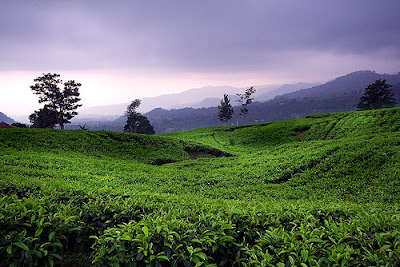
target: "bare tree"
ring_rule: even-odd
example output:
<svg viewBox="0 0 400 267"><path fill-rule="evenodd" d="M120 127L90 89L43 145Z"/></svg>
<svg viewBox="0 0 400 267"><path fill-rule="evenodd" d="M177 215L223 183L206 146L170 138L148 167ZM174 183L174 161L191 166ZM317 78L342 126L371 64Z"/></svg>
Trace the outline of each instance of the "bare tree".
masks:
<svg viewBox="0 0 400 267"><path fill-rule="evenodd" d="M254 99L255 98L251 98L251 96L256 90L253 86L247 89L246 89L245 93L241 94L236 94L239 98L240 99L236 100L238 102L240 111L240 115L242 115L245 123L247 120L248 108L246 107L250 104L251 104Z"/></svg>

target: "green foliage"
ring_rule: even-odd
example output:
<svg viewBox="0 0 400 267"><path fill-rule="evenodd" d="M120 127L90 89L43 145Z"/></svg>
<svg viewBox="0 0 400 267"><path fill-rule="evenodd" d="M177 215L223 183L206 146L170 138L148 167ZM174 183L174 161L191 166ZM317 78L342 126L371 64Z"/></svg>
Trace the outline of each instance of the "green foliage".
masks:
<svg viewBox="0 0 400 267"><path fill-rule="evenodd" d="M0 256L3 265L47 266L72 264L73 259L80 259L82 265L107 266L395 266L400 263L400 173L398 163L400 159L400 108L314 116L299 120L235 127L218 127L154 136L125 133L81 131L64 131L44 129L0 129ZM209 154L211 157L198 157L199 153Z"/></svg>
<svg viewBox="0 0 400 267"><path fill-rule="evenodd" d="M94 247L97 253L93 262L100 262L104 265L121 264L127 265L142 264L162 265L163 262L167 262L172 266L191 265L200 265L211 266L217 259L213 259L212 255L217 255L216 252L219 248L229 248L235 245L233 236L235 227L230 224L219 226L215 224L213 229L190 229L188 224L181 219L173 219L158 215L159 216L150 216L144 220L137 222L131 221L128 223L122 224L115 228L108 228L101 237L91 236L95 240ZM205 252L209 252L209 257Z"/></svg>
<svg viewBox="0 0 400 267"><path fill-rule="evenodd" d="M2 131L0 135L0 147L9 149L15 153L14 151L22 151L33 158L37 154L29 152L47 152L58 157L63 158L62 154L65 153L65 158L72 157L71 161L84 157L92 157L98 159L123 159L138 162L151 163L157 160L164 160L173 162L190 158L185 149L184 145L177 140L164 137L101 131L100 132L84 131L64 131L44 129L13 129L10 131Z"/></svg>
<svg viewBox="0 0 400 267"><path fill-rule="evenodd" d="M58 205L57 210L51 207L53 203L47 203L43 199L37 198L25 198L20 199L14 194L7 196L3 196L0 200L1 213L0 230L1 234L0 241L0 253L7 264L16 266L20 264L27 266L53 266L55 260L61 259L60 253L67 244L67 236L82 229L81 224L76 217L70 214L73 209L65 205Z"/></svg>

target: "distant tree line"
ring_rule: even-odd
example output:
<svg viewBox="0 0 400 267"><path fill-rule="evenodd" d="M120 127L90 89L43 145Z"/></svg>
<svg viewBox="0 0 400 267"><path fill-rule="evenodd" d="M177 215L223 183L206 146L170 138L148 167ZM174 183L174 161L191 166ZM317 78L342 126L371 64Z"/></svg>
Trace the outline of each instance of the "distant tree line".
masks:
<svg viewBox="0 0 400 267"><path fill-rule="evenodd" d="M246 122L247 120L248 109L248 105L252 103L254 99L255 98L251 98L251 96L256 90L253 86L245 90L245 93L241 94L239 93L235 94L240 98L235 101L239 103L239 111L240 111L239 115L243 116L243 121ZM231 104L227 94L224 94L224 96L223 100L221 100L220 104L218 107L218 116L219 120L223 122L228 123L229 121L232 117L234 113L234 110ZM237 119L237 126L239 123L239 116Z"/></svg>
<svg viewBox="0 0 400 267"><path fill-rule="evenodd" d="M314 89L309 90L307 95L306 90L299 92L295 92L295 98L291 94L287 96L279 96L264 102L253 101L248 115L246 124L251 123L259 123L293 119L302 118L308 115L325 113L351 111L357 110L357 105L360 101L360 97L364 94L364 89L353 86L345 92L336 93L331 91L321 90L322 94ZM151 111L145 114L152 124L156 133L162 133L176 131L182 131L205 127L221 126L221 121L218 116L220 110L216 107L194 109L190 108L167 110L159 108ZM397 83L397 76L393 81L395 84L390 88L393 93L395 99L400 99L400 83ZM239 106L233 106L234 114L240 114ZM347 82L340 79L341 86L345 86ZM227 124L224 120L224 124L234 125L231 118ZM321 89L325 89L328 86L322 86ZM334 83L333 86L338 86Z"/></svg>
<svg viewBox="0 0 400 267"><path fill-rule="evenodd" d="M253 102L252 94L257 90L253 87L246 89L244 93L236 93L238 106L233 107L226 93L217 108L211 108L172 110L168 111L160 109L156 109L144 115L136 111L141 103L137 98L129 104L124 114L126 119L125 125L119 126L115 123L106 124L108 130L115 130L119 127L127 132L150 134L174 131L181 131L204 127L218 126L218 121L223 122L228 125L234 114L238 114L236 125L238 125L240 115L243 119L243 123L257 123L291 119L304 117L311 114L359 110L394 107L396 105L395 98L400 96L400 83L393 86L386 83L386 79L379 79L366 87L361 97L362 90L360 89L334 95L320 96L306 95L301 91L295 92L296 98L288 98L284 95L265 102ZM81 84L73 80L65 82L59 79L60 75L49 73L35 79L35 84L31 86L32 91L39 96L39 103L45 103L44 107L31 114L29 118L33 127L46 128L54 128L55 125L59 125L61 129L77 114L76 109L80 106L79 89ZM89 126L83 125L80 129L87 130ZM252 103L251 114L248 107ZM102 129L97 125L97 130ZM300 97L301 93L305 96Z"/></svg>
<svg viewBox="0 0 400 267"><path fill-rule="evenodd" d="M81 100L79 90L82 84L71 80L64 82L59 78L60 74L43 73L43 75L35 79L34 80L35 84L30 87L34 94L39 95L39 103L45 103L44 107L35 111L28 117L31 123L33 128L53 128L58 124L60 129L64 129L65 125L69 123L72 118L77 115L76 109L83 105L77 103ZM128 118L127 119L124 129L125 132L129 132L147 134L155 134L154 130L149 121L146 117L136 111L136 109L140 106L141 102L139 99L136 99L129 104L124 115ZM81 130L88 130L88 126L84 125L83 126L79 126ZM60 89L62 85L64 89Z"/></svg>

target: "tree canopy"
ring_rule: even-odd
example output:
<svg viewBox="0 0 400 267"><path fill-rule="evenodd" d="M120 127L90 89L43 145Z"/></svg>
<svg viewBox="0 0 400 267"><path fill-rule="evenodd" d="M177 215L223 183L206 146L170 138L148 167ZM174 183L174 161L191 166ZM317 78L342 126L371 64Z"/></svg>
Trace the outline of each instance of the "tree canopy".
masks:
<svg viewBox="0 0 400 267"><path fill-rule="evenodd" d="M54 128L54 127L57 123L57 113L53 110L45 106L45 107L36 111L29 116L29 119L32 124L32 126L30 127L37 128Z"/></svg>
<svg viewBox="0 0 400 267"><path fill-rule="evenodd" d="M232 118L234 111L227 94L224 94L224 99L222 100L221 101L219 106L218 107L219 113L218 111L218 116L219 120L223 122L227 122Z"/></svg>
<svg viewBox="0 0 400 267"><path fill-rule="evenodd" d="M357 105L357 110L365 110L374 109L387 108L394 107L396 103L393 93L390 88L392 86L388 84L387 85L386 80L377 80L366 88L363 96L361 96L360 101Z"/></svg>
<svg viewBox="0 0 400 267"><path fill-rule="evenodd" d="M140 99L136 99L134 100L128 105L126 110L124 114L124 115L128 117L132 115L133 114L139 114L136 110L140 105L141 104L141 100Z"/></svg>
<svg viewBox="0 0 400 267"><path fill-rule="evenodd" d="M55 116L55 120L62 130L64 128L64 124L69 123L74 116L78 114L75 110L82 105L77 103L81 100L79 97L79 89L81 84L71 80L64 82L59 78L60 74L53 73L55 74L47 73L49 74L44 74L40 77L33 79L36 83L30 87L34 94L39 95L39 103L46 103L41 111L36 111L30 116L34 117L34 114L44 116ZM53 112L44 112L45 109ZM59 87L63 84L63 90ZM46 120L52 121L52 117Z"/></svg>
<svg viewBox="0 0 400 267"><path fill-rule="evenodd" d="M152 126L147 118L136 111L136 109L140 106L141 102L139 99L136 99L130 103L127 107L127 109L124 114L127 118L126 125L125 123L124 130L126 132L130 132L142 134L155 134L155 132Z"/></svg>

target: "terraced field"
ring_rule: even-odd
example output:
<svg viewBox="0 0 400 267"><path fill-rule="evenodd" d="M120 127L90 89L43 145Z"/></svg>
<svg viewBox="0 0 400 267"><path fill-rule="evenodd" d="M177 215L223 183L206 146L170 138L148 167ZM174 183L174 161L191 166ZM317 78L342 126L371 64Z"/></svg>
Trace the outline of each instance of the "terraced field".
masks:
<svg viewBox="0 0 400 267"><path fill-rule="evenodd" d="M110 132L42 130L36 129L0 129L0 256L3 266L250 266L398 266L400 260L400 108L369 111L315 115L304 119L246 126L207 128L184 132L152 136Z"/></svg>

